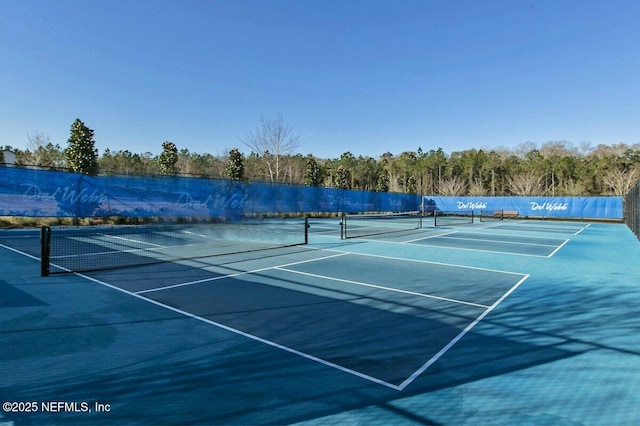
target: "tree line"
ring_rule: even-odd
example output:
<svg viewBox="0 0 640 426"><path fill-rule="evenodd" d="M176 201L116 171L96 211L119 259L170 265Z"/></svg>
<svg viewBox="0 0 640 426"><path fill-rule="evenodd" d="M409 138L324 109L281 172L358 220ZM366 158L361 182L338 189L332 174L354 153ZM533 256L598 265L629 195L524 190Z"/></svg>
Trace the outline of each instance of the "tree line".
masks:
<svg viewBox="0 0 640 426"><path fill-rule="evenodd" d="M357 156L346 150L339 158L323 159L299 153L300 139L282 116L272 119L263 117L259 125L242 141L251 151L246 157L238 148L233 148L225 157L192 152L169 141L162 142L162 152L158 155L121 150L114 152L107 148L100 156L95 146L94 131L78 119L74 122L65 148L53 143L41 132L29 137L29 149L21 150L5 146L4 150L12 152L16 155L16 166L60 169L93 175L176 175L263 181L360 190L401 192L427 195L468 196L549 196L624 195L640 178L640 144L591 145L583 143L578 147L567 141L552 141L541 144L523 143L512 149L471 149L447 153L441 147L425 150L421 148L396 154L388 152L379 157ZM0 164L5 161L0 150Z"/></svg>

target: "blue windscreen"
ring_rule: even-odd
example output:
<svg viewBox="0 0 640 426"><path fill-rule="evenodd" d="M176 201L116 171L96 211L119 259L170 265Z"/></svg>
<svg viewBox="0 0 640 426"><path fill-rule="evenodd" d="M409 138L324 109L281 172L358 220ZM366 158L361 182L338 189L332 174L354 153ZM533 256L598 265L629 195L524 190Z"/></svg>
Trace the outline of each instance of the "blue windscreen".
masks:
<svg viewBox="0 0 640 426"><path fill-rule="evenodd" d="M130 217L241 217L248 214L334 212L418 211L422 202L427 213L435 209L448 212L469 210L489 212L500 210L514 210L524 217L591 218L598 219L621 219L623 215L622 197L460 197L426 196L421 199L418 195L369 191L361 191L256 182L241 182L219 179L161 176L142 177L122 176L89 176L80 174L27 168L0 167L0 216L53 217L105 217L109 216Z"/></svg>
<svg viewBox="0 0 640 426"><path fill-rule="evenodd" d="M256 182L241 182L219 179L162 176L144 177L118 176L90 176L72 173L22 168L0 167L0 216L56 217L105 217L109 216L130 217L240 217L250 214L328 212L401 211L414 211L420 209L420 196L408 194L349 190Z"/></svg>
<svg viewBox="0 0 640 426"><path fill-rule="evenodd" d="M517 212L520 217L528 217L588 219L611 219L620 220L623 216L623 206L622 197L607 197L603 196L589 197L540 197L536 196L526 197L508 197L504 196L492 197L481 196L477 197L459 197L425 196L423 200L426 212L437 210L445 212L455 212L472 211L482 214L490 214L494 212L507 210Z"/></svg>

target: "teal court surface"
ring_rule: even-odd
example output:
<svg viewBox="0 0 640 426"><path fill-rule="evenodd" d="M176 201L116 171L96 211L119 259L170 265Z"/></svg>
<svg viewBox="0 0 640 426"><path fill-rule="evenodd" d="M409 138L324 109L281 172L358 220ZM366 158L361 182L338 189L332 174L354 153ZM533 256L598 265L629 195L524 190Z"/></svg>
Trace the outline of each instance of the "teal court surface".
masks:
<svg viewBox="0 0 640 426"><path fill-rule="evenodd" d="M41 277L39 230L0 230L0 371L1 424L429 424L626 425L640 422L640 243L624 224L514 220L434 227L427 221L421 229L401 229L341 240L339 219L311 219L308 245L253 246L208 256L188 251L213 234L186 229L179 238L162 231L153 235L124 235L104 229L92 236L71 236L74 245L51 258L51 276ZM138 265L88 267L84 272L65 272L80 254L96 257L111 255L116 240L122 257L134 258ZM233 235L224 235L226 244L233 248ZM186 244L172 248L176 237Z"/></svg>

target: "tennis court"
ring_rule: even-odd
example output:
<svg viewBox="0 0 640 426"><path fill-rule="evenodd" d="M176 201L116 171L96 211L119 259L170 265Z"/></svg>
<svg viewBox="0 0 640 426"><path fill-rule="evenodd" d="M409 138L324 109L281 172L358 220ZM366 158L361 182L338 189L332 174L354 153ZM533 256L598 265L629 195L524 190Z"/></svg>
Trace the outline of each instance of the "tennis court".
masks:
<svg viewBox="0 0 640 426"><path fill-rule="evenodd" d="M51 230L50 276L41 277L42 233L38 230L1 230L0 329L3 370L0 391L4 402L37 402L38 411L4 410L0 419L15 424L297 424L418 424L629 424L640 418L640 399L634 391L640 378L640 335L636 332L640 301L640 244L628 228L622 224L520 220L442 226L384 223L382 232L366 232L367 224L330 218L283 222L272 220L237 228L221 225L170 228L154 227L143 233L125 227L97 228L65 235L59 230ZM279 240L255 238L266 228L282 236ZM50 411L50 400L68 403L61 412Z"/></svg>

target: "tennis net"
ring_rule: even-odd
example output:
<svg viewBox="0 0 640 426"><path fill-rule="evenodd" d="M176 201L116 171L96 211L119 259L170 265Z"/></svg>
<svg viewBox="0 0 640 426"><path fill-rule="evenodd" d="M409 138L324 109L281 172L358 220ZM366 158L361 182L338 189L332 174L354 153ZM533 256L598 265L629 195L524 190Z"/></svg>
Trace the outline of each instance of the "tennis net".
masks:
<svg viewBox="0 0 640 426"><path fill-rule="evenodd" d="M375 235L413 230L422 228L422 214L419 210L409 212L362 213L343 214L341 221L341 239L366 237Z"/></svg>
<svg viewBox="0 0 640 426"><path fill-rule="evenodd" d="M434 213L434 226L453 226L457 225L470 224L474 223L474 214L473 210L465 211L455 211L451 212L436 210Z"/></svg>
<svg viewBox="0 0 640 426"><path fill-rule="evenodd" d="M43 276L62 273L96 271L146 265L183 260L259 251L288 246L306 244L308 240L308 222L307 218L287 219L268 218L226 223L168 224L66 227L60 226L50 227L46 226L41 229L41 271Z"/></svg>

